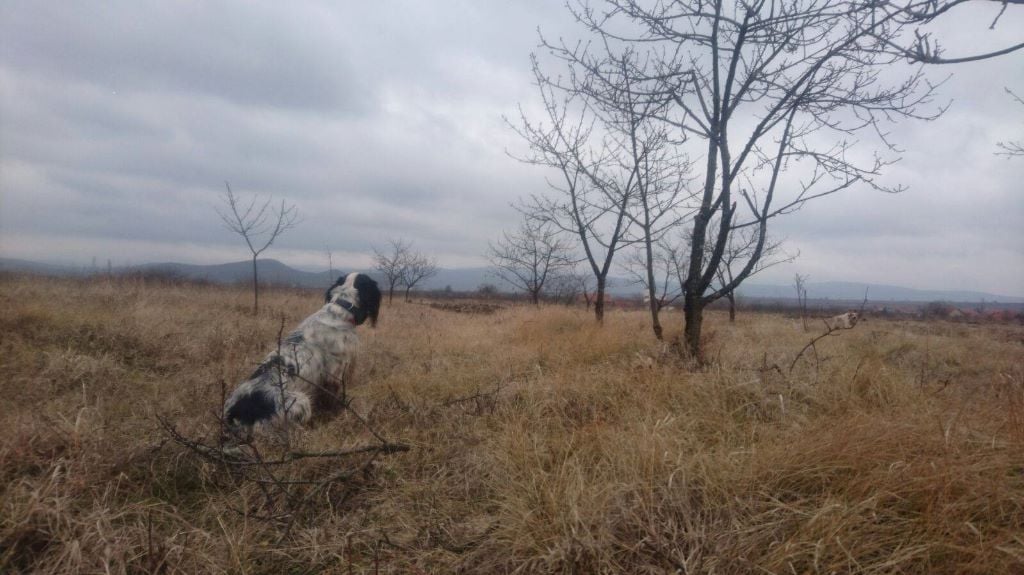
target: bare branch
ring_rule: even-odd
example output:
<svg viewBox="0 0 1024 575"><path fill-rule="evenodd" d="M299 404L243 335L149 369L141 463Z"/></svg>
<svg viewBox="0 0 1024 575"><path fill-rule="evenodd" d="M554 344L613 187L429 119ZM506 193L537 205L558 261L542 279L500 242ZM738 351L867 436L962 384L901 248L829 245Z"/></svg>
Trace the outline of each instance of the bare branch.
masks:
<svg viewBox="0 0 1024 575"><path fill-rule="evenodd" d="M996 153L996 155L1008 157L1007 158L1024 156L1024 140L1010 140L1012 141L998 142L997 146L1001 151ZM1024 100L1008 88L1003 89L1009 94L1013 100L1024 106Z"/></svg>

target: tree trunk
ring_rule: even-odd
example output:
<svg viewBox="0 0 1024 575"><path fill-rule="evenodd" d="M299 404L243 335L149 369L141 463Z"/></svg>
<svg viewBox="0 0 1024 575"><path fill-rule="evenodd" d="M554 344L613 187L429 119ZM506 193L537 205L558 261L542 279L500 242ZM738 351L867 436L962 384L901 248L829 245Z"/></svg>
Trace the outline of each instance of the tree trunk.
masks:
<svg viewBox="0 0 1024 575"><path fill-rule="evenodd" d="M395 289L395 288L393 283L389 285L388 296L388 301L389 305L393 303L393 297Z"/></svg>
<svg viewBox="0 0 1024 575"><path fill-rule="evenodd" d="M531 290L530 293L532 305L539 306L539 290Z"/></svg>
<svg viewBox="0 0 1024 575"><path fill-rule="evenodd" d="M659 319L660 303L657 297L654 273L653 250L652 242L650 240L650 233L648 227L646 235L647 241L645 242L646 256L646 270L648 293L653 330L656 337L659 341L663 341L663 331Z"/></svg>
<svg viewBox="0 0 1024 575"><path fill-rule="evenodd" d="M660 304L657 299L652 297L650 300L650 311L652 318L652 325L655 336L659 341L663 341L663 330L659 318Z"/></svg>
<svg viewBox="0 0 1024 575"><path fill-rule="evenodd" d="M808 331L807 320L807 304L806 293L800 303L800 311L803 329L804 333Z"/></svg>
<svg viewBox="0 0 1024 575"><path fill-rule="evenodd" d="M253 314L254 316L258 315L258 282L257 261L257 257L258 256L254 255L253 260L253 281L254 301Z"/></svg>
<svg viewBox="0 0 1024 575"><path fill-rule="evenodd" d="M405 300L407 303L411 301L410 296L411 286L407 286L405 292Z"/></svg>
<svg viewBox="0 0 1024 575"><path fill-rule="evenodd" d="M594 306L595 316L598 323L603 325L604 315L605 284L606 278L602 276L597 278L597 285Z"/></svg>
<svg viewBox="0 0 1024 575"><path fill-rule="evenodd" d="M734 323L736 314L736 306L735 295L731 290L727 295L729 303L729 319L730 323Z"/></svg>
<svg viewBox="0 0 1024 575"><path fill-rule="evenodd" d="M701 335L704 305L701 301L700 297L687 293L684 306L684 317L685 321L684 330L684 340L686 348L690 355L699 362L703 362L701 351Z"/></svg>

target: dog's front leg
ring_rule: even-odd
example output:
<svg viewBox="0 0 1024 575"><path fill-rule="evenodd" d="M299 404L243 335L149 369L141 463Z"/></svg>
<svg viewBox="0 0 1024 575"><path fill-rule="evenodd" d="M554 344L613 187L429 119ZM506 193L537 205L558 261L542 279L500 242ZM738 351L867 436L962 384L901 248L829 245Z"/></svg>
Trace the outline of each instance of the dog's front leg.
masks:
<svg viewBox="0 0 1024 575"><path fill-rule="evenodd" d="M348 403L347 390L352 378L353 366L354 362L350 359L337 363L335 368L328 373L321 384L323 400L322 405L326 413L335 413L344 407Z"/></svg>

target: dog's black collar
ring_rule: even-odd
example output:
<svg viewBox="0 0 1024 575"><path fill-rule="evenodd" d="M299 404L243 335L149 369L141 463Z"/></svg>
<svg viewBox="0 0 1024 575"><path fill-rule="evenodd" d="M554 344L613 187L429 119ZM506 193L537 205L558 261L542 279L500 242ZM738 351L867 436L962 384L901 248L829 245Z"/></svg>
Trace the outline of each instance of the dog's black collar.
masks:
<svg viewBox="0 0 1024 575"><path fill-rule="evenodd" d="M366 312L357 306L346 300L337 300L332 302L333 303L341 307L350 313L353 317L354 323L357 325L361 325L365 320L367 316Z"/></svg>

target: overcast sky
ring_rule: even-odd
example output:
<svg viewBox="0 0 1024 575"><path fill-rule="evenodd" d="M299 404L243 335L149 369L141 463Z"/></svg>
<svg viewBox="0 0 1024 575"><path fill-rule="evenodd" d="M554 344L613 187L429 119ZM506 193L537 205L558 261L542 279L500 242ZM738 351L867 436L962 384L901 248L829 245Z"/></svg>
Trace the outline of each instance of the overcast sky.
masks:
<svg viewBox="0 0 1024 575"><path fill-rule="evenodd" d="M544 172L507 157L524 146L501 120L519 104L537 105L527 57L536 47L538 25L548 35L580 36L556 1L222 2L9 2L0 0L0 256L79 264L111 259L115 265L160 261L215 263L245 259L247 248L222 226L214 210L226 179L239 194L269 194L296 204L303 220L266 254L298 267L326 269L326 248L334 252L334 267L367 267L371 248L397 236L410 239L446 267L483 266L486 243L517 222L510 204L521 195L545 190ZM774 233L802 254L795 263L774 269L757 281L787 283L795 272L809 274L812 281L848 280L940 289L971 289L1024 296L1024 160L995 157L996 141L1024 138L1024 106L1013 103L1004 86L1024 95L1024 53L996 60L933 70L936 81L953 74L940 91L952 108L937 122L902 123L891 135L905 150L902 162L888 171L886 182L907 184L911 189L897 197L859 189L812 205L777 222ZM1022 41L1024 10L1011 9L994 32L987 29L999 5L990 3L956 14L964 34L946 30L950 53Z"/></svg>

